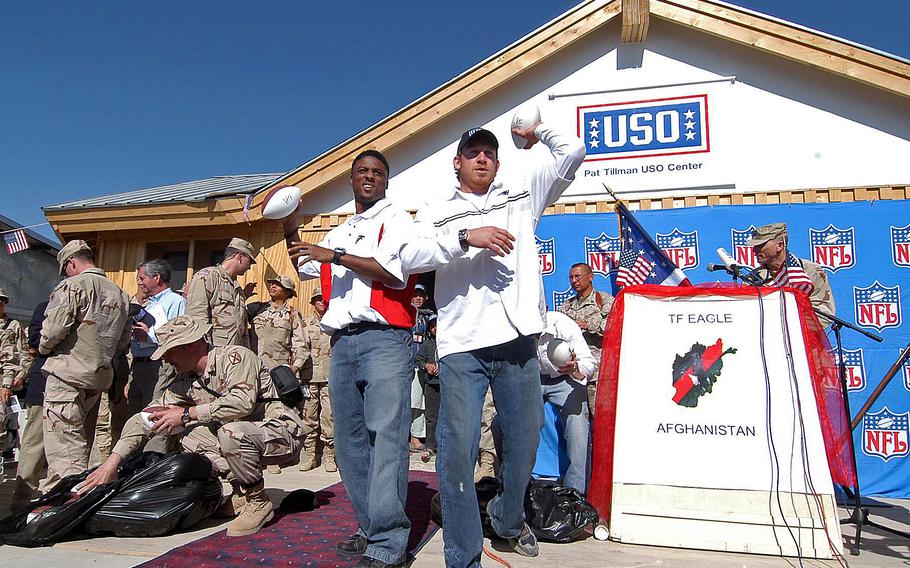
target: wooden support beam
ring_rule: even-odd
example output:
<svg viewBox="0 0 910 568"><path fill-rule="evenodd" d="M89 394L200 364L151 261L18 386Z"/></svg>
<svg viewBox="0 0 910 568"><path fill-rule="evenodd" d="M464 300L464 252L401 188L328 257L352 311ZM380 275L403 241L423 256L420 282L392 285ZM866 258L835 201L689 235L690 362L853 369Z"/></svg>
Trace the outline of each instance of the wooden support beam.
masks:
<svg viewBox="0 0 910 568"><path fill-rule="evenodd" d="M649 0L622 0L622 16L621 43L640 43L646 40L649 24L649 15L650 11Z"/></svg>

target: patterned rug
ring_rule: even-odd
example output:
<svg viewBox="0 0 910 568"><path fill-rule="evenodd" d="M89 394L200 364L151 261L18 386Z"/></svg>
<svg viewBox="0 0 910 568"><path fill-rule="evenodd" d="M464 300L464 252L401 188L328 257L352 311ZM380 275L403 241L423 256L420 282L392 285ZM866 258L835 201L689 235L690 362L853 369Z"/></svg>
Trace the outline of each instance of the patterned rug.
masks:
<svg viewBox="0 0 910 568"><path fill-rule="evenodd" d="M313 511L287 514L277 509L274 520L258 533L247 537L227 538L223 530L175 549L138 566L146 568L184 568L188 566L195 568L225 568L245 566L282 566L332 568L352 568L359 559L342 559L335 554L335 544L353 534L358 527L342 483L338 483L317 492L317 507ZM438 487L435 472L410 471L406 512L412 524L408 545L409 554L414 555L439 529L430 519L430 502Z"/></svg>

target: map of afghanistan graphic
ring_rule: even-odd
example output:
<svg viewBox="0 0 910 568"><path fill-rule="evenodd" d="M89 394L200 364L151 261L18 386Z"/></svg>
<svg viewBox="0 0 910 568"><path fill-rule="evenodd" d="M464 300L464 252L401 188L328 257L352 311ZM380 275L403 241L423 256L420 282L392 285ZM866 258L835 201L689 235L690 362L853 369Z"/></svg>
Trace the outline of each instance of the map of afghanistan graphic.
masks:
<svg viewBox="0 0 910 568"><path fill-rule="evenodd" d="M718 338L714 345L707 347L697 342L683 355L677 355L672 367L672 384L675 390L673 401L681 406L690 407L696 407L700 397L707 393L712 392L713 386L720 374L723 367L723 355L737 353L735 347L724 350L722 339Z"/></svg>

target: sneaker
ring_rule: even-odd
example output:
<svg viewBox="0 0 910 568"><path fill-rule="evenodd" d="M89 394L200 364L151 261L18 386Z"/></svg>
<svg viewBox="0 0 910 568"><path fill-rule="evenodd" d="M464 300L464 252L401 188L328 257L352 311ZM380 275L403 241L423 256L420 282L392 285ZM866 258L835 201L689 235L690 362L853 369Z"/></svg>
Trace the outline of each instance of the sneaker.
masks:
<svg viewBox="0 0 910 568"><path fill-rule="evenodd" d="M355 533L347 539L338 543L336 546L336 553L340 556L347 557L351 557L363 554L367 547L367 538L359 533Z"/></svg>
<svg viewBox="0 0 910 568"><path fill-rule="evenodd" d="M530 529L526 522L524 523L520 534L517 538L511 538L507 539L509 544L515 552L521 555L531 557L536 557L539 553L539 549L536 537Z"/></svg>
<svg viewBox="0 0 910 568"><path fill-rule="evenodd" d="M363 556L354 568L405 568L407 565L407 560L395 563L388 563L369 557Z"/></svg>

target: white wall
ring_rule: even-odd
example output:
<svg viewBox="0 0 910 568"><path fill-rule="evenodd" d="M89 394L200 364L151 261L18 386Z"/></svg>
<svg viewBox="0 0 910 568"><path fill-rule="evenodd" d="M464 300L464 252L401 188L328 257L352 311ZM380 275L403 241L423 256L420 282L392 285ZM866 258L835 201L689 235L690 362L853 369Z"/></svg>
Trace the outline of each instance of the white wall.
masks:
<svg viewBox="0 0 910 568"><path fill-rule="evenodd" d="M654 18L644 49L619 45L619 20L615 20L581 42L448 117L427 131L386 152L393 169L388 196L410 210L455 186L451 161L462 130L483 124L500 138L501 177L510 176L546 154L545 148L517 151L510 141L509 123L514 110L530 99L539 104L545 122L573 134L579 130L578 107L706 95L710 146L697 153L642 157L590 156L561 201L604 199L603 183L630 198L871 185L910 184L910 100L793 62ZM307 212L349 212L353 210L349 182L345 178L306 198ZM734 75L737 82L643 89L652 86L716 79ZM614 91L590 95L549 97L589 91ZM673 148L659 153L687 151Z"/></svg>

